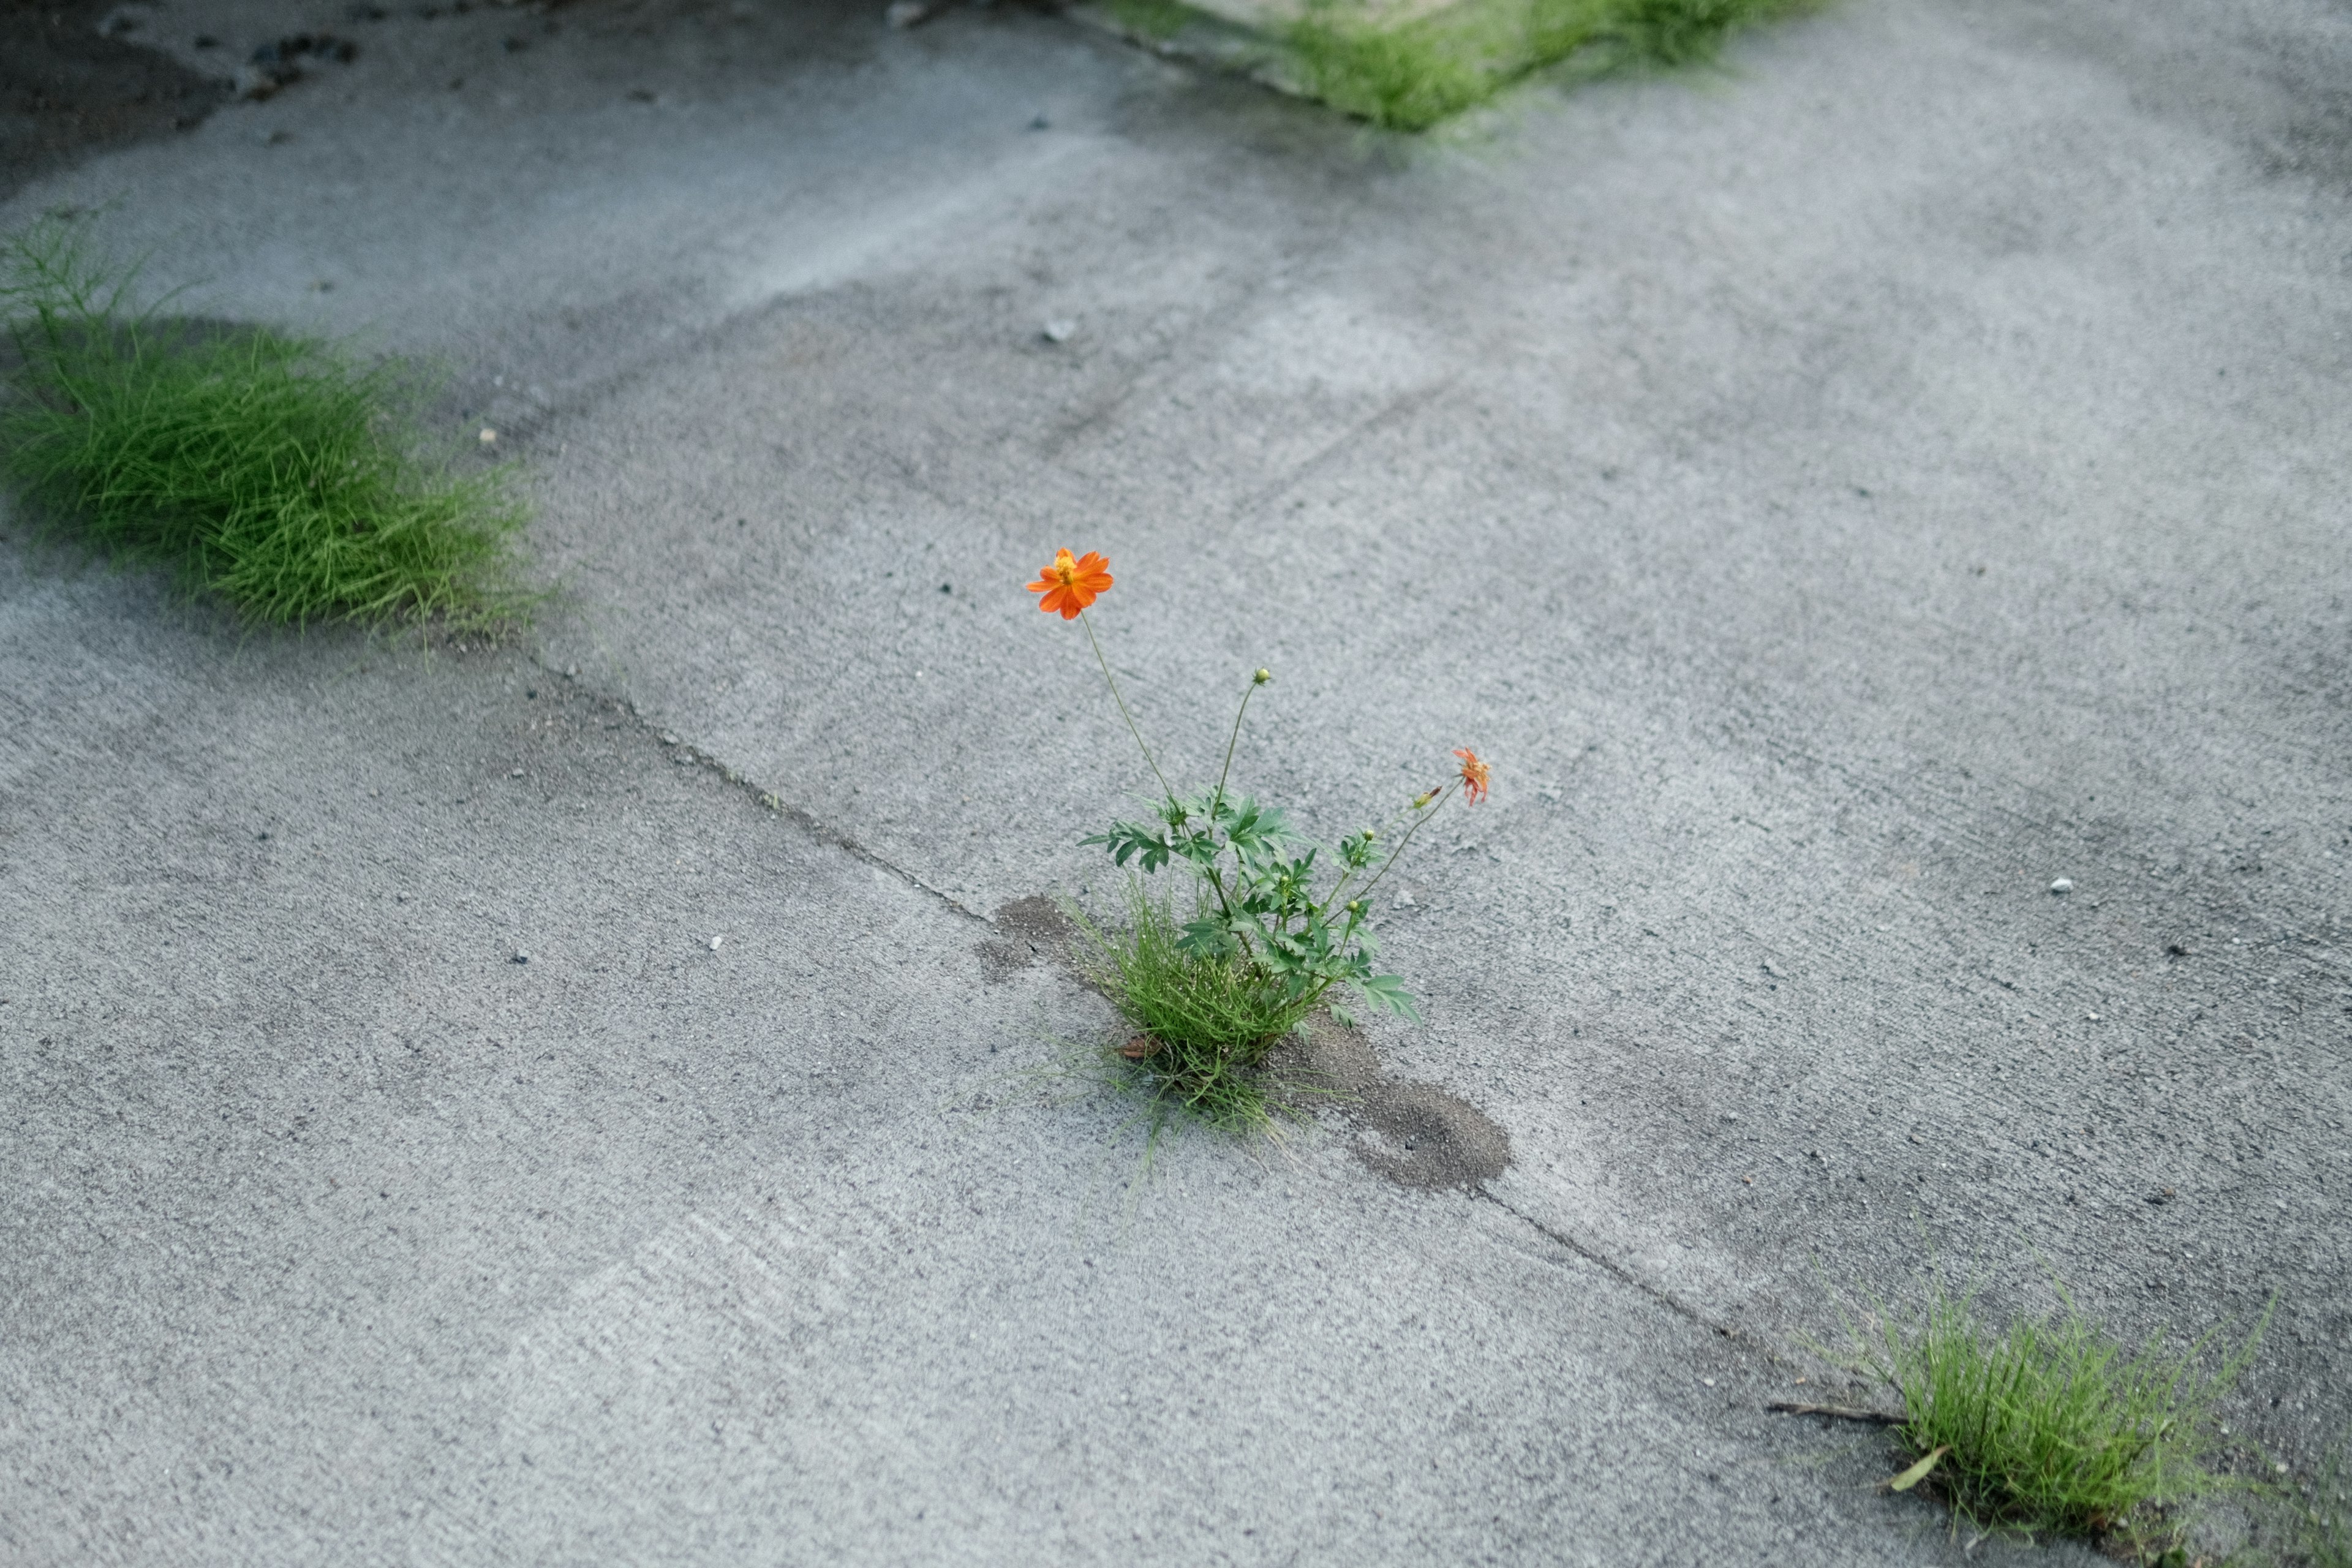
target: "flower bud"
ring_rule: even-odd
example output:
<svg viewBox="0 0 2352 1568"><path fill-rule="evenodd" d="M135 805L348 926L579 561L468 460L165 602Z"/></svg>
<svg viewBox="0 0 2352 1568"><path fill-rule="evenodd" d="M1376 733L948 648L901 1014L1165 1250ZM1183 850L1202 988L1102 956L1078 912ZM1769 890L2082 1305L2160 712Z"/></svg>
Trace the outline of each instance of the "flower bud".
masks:
<svg viewBox="0 0 2352 1568"><path fill-rule="evenodd" d="M1359 899L1349 901L1346 908L1350 914L1360 916L1364 912L1365 906L1362 900Z"/></svg>
<svg viewBox="0 0 2352 1568"><path fill-rule="evenodd" d="M1253 680L1255 685L1262 685L1270 681L1272 678L1270 670L1261 667L1254 674Z"/></svg>
<svg viewBox="0 0 2352 1568"><path fill-rule="evenodd" d="M1415 798L1412 804L1412 809L1418 810L1423 808L1442 792L1442 786L1431 790Z"/></svg>

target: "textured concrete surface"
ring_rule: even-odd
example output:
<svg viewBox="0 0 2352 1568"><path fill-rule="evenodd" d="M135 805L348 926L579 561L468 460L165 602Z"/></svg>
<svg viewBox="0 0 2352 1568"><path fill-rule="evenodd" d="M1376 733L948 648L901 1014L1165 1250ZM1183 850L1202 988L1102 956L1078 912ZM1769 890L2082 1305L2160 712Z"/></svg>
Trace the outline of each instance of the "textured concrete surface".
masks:
<svg viewBox="0 0 2352 1568"><path fill-rule="evenodd" d="M2352 370L2351 21L2339 6L1883 2L1745 39L1731 75L1529 91L1434 143L1409 147L1034 16L975 11L897 36L866 12L601 5L348 24L278 6L203 13L223 37L336 26L364 46L352 66L26 188L0 220L76 205L213 312L351 330L454 364L453 427L490 426L539 478L538 547L572 595L526 649L458 655L251 637L13 542L0 547L6 1138L5 1540L27 1561L1915 1561L1961 1553L1927 1503L1872 1495L1885 1441L1767 1418L1847 1290L1901 1297L1931 1250L2006 1303L2047 1300L2046 1268L2126 1334L2274 1323L2231 1422L2300 1465L2352 1425L2346 1205L2347 535L2339 479ZM1334 835L1433 779L1456 744L1493 756L1496 798L1436 830L1382 921L1431 1024L1372 1032L1388 1071L1468 1100L1508 1135L1513 1163L1478 1196L1385 1183L1337 1121L1284 1162L1190 1144L1129 1208L1118 1110L1019 1075L1108 1026L1101 1006L981 916L1106 879L1073 843L1140 782L1074 632L1018 590L1059 543L1106 550L1121 577L1098 622L1145 721L1198 773L1249 668L1269 663L1244 776Z"/></svg>

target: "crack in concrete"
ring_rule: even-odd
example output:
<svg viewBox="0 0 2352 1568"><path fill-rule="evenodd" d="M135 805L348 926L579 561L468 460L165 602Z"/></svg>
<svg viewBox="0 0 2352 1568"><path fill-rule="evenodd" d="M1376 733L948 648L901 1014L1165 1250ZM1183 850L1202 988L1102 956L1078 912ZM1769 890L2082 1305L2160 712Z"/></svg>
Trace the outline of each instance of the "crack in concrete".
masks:
<svg viewBox="0 0 2352 1568"><path fill-rule="evenodd" d="M707 750L689 742L664 740L662 731L626 699L614 696L605 698L624 710L647 740L674 757L680 752L711 772L771 814L782 817L819 842L839 849L932 899L956 916L992 928L993 922L904 867L857 841L845 831L835 829L807 808L784 799ZM567 680L594 697L605 695L582 683L577 676L534 659L551 678Z"/></svg>
<svg viewBox="0 0 2352 1568"><path fill-rule="evenodd" d="M1763 1342L1746 1336L1735 1326L1718 1321L1696 1306L1599 1250L1517 1208L1482 1185L1474 1190L1474 1195L1492 1204L1549 1240L1589 1262L1685 1320L1712 1331L1726 1338L1762 1346Z"/></svg>

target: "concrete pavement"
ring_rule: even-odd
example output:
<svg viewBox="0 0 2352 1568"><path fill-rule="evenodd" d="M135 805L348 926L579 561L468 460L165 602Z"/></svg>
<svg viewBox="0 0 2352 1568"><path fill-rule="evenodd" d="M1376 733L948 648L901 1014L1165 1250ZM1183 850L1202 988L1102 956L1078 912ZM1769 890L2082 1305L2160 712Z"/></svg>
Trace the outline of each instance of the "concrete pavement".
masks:
<svg viewBox="0 0 2352 1568"><path fill-rule="evenodd" d="M5 995L10 1544L44 1561L1916 1561L1960 1552L1927 1503L1872 1496L1888 1446L1766 1416L1849 1290L1900 1298L1932 1249L2008 1303L2048 1299L2044 1266L2125 1333L2275 1322L2232 1422L2300 1463L2352 1425L2346 1247L2346 691L2347 139L2332 98L2352 33L2329 6L1908 5L1889 0L1747 38L1729 74L1530 90L1431 143L1403 144L1029 15L979 11L893 36L864 11L588 8L341 23L278 7L204 12L223 37L337 25L365 45L356 64L26 189L0 217L114 200L100 228L216 312L343 329L455 363L451 425L493 425L541 488L536 545L571 593L527 648L427 657L340 637L265 639L6 545ZM1473 1105L1508 1138L1511 1164L1476 1195L1390 1184L1336 1119L1286 1163L1189 1144L1131 1209L1118 1110L1020 1078L1108 1016L982 918L1038 894L1108 884L1076 840L1139 783L1073 628L1037 616L1018 586L1059 543L1107 550L1120 578L1098 621L1144 721L1199 773L1247 669L1271 664L1244 777L1333 836L1433 779L1456 744L1494 757L1496 800L1436 829L1382 921L1431 1023L1371 1031L1386 1071Z"/></svg>

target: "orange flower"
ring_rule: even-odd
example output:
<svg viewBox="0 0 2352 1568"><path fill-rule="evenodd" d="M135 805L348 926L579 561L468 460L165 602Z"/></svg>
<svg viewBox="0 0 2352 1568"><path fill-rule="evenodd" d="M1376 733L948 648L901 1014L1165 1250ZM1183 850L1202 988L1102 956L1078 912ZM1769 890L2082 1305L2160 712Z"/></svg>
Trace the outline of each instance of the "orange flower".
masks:
<svg viewBox="0 0 2352 1568"><path fill-rule="evenodd" d="M1068 548L1058 551L1055 563L1043 570L1038 580L1027 585L1027 590L1043 595L1039 608L1045 613L1058 612L1065 620L1075 618L1114 584L1105 557L1093 551L1075 559Z"/></svg>
<svg viewBox="0 0 2352 1568"><path fill-rule="evenodd" d="M1479 758L1474 750L1459 749L1452 753L1461 760L1460 777L1468 804L1475 804L1487 796L1489 782L1489 765Z"/></svg>

